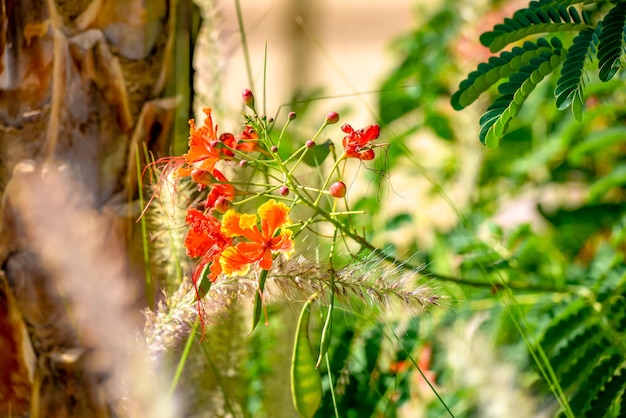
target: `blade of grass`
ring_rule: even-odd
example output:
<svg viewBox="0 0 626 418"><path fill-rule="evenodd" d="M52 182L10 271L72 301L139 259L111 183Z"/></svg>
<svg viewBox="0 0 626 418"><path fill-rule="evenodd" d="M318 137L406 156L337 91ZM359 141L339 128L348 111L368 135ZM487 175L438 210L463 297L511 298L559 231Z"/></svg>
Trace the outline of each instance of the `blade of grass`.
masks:
<svg viewBox="0 0 626 418"><path fill-rule="evenodd" d="M146 291L146 298L148 306L152 309L154 308L153 287L153 282L151 274L151 270L149 248L149 242L145 217L141 217L140 222L143 252L143 257L145 273ZM140 208L144 208L143 185L141 173L141 165L139 148L138 144L135 144L135 162L137 173L138 192Z"/></svg>

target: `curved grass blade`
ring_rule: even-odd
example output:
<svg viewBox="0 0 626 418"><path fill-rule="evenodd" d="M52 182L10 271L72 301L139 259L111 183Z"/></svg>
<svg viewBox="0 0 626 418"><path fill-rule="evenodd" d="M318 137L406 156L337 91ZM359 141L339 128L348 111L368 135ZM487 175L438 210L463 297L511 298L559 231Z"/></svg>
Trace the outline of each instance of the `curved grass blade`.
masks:
<svg viewBox="0 0 626 418"><path fill-rule="evenodd" d="M293 403L296 410L302 417L308 418L313 417L321 402L322 398L322 387L320 375L315 367L315 358L310 345L308 329L310 318L310 311L312 303L318 295L316 292L307 301L304 305L299 318L295 337L291 368L291 388Z"/></svg>

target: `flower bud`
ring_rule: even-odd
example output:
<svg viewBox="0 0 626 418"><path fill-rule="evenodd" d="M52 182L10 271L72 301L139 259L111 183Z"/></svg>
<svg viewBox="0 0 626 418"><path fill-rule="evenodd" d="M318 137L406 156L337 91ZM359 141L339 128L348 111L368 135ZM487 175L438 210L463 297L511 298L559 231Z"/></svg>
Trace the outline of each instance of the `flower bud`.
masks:
<svg viewBox="0 0 626 418"><path fill-rule="evenodd" d="M345 183L341 182L335 182L330 186L329 191L330 195L337 198L342 198L346 195L346 191L347 189Z"/></svg>
<svg viewBox="0 0 626 418"><path fill-rule="evenodd" d="M190 175L193 181L199 184L206 186L210 186L213 180L213 178L208 171L196 168L191 171Z"/></svg>
<svg viewBox="0 0 626 418"><path fill-rule="evenodd" d="M311 140L307 140L305 144L305 145L307 148L311 148L315 146L315 141Z"/></svg>
<svg viewBox="0 0 626 418"><path fill-rule="evenodd" d="M214 205L214 209L218 212L221 213L225 213L231 206L231 202L227 199L224 197L220 197L215 201Z"/></svg>
<svg viewBox="0 0 626 418"><path fill-rule="evenodd" d="M278 151L278 147L274 145L270 148L270 151L273 153L277 153Z"/></svg>
<svg viewBox="0 0 626 418"><path fill-rule="evenodd" d="M296 113L292 111L293 112L289 112L288 116L288 120L290 121L295 119L296 117Z"/></svg>
<svg viewBox="0 0 626 418"><path fill-rule="evenodd" d="M239 166L242 168L246 166L248 162L246 161L248 160L243 159L239 161Z"/></svg>
<svg viewBox="0 0 626 418"><path fill-rule="evenodd" d="M244 102L245 105L251 109L254 110L254 96L250 89L244 89L242 93L242 98Z"/></svg>
<svg viewBox="0 0 626 418"><path fill-rule="evenodd" d="M339 120L339 115L337 112L331 111L326 117L326 124L333 124L338 122Z"/></svg>
<svg viewBox="0 0 626 418"><path fill-rule="evenodd" d="M279 192L281 195L282 196L288 196L289 194L289 188L286 186L284 185L280 187Z"/></svg>

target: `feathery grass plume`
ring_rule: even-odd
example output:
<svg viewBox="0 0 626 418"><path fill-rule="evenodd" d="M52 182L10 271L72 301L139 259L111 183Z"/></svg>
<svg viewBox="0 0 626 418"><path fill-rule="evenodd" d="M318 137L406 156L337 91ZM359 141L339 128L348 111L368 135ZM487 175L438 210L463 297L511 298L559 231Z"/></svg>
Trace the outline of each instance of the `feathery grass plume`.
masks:
<svg viewBox="0 0 626 418"><path fill-rule="evenodd" d="M193 323L197 317L197 313L196 293L191 284L188 280L184 280L180 285L178 289L172 293L164 292L163 299L158 302L154 311L148 309L144 310L145 316L144 332L143 334L148 353L153 360L161 359L166 352L177 347L180 341L187 336Z"/></svg>
<svg viewBox="0 0 626 418"><path fill-rule="evenodd" d="M186 254L184 240L188 229L185 220L187 210L197 188L196 184L186 179L174 179L173 175L153 164L151 176L159 180L149 185L149 194L154 197L145 214L150 231L148 243L151 256L150 260L155 275L167 292L176 292L182 281L183 277L192 268L192 261Z"/></svg>
<svg viewBox="0 0 626 418"><path fill-rule="evenodd" d="M441 306L443 297L436 294L436 288L423 283L418 271L408 270L393 265L373 255L361 260L354 260L346 266L334 272L335 297L349 310L362 311L365 307L375 313L392 314L396 312L415 314L425 311L434 306ZM326 267L300 256L285 261L277 260L269 274L264 294L264 303L277 303L305 299L315 292L320 292L320 300L323 304L331 284L331 274ZM245 298L251 298L256 290L257 279L253 273L246 276L232 278L228 277L218 279L213 285L203 304L207 320L212 321L220 317L227 307Z"/></svg>
<svg viewBox="0 0 626 418"><path fill-rule="evenodd" d="M216 0L195 0L196 5L200 8L202 16L202 22L197 40L196 48L194 52L194 67L203 70L195 72L194 89L194 108L196 113L200 113L203 103L220 103L222 95L222 74L232 53L232 46L227 45L232 35L220 29L220 24L224 18L224 4ZM220 114L220 120L224 116Z"/></svg>
<svg viewBox="0 0 626 418"><path fill-rule="evenodd" d="M545 410L539 410L536 400L519 385L521 377L512 364L502 360L495 351L493 346L479 329L480 324L487 319L486 315L477 315L467 323L458 323L452 330L445 333L441 340L447 352L447 361L453 373L453 381L456 387L450 390L457 392L460 388L469 392L462 398L475 404L478 409L478 415L487 418L514 417L523 418L548 417L554 415Z"/></svg>
<svg viewBox="0 0 626 418"><path fill-rule="evenodd" d="M53 364L61 362L71 370L64 378L77 380L66 389L81 392L81 381L90 375L99 392L91 395L104 400L116 416L168 418L178 416L173 398L167 396L166 372L160 364L152 361L137 337L142 320L139 308L140 293L137 284L142 282L130 273L124 229L128 222L107 206L97 208L92 190L86 190L69 167L61 167L51 164L43 167L31 162L22 162L16 166L5 196L15 217L22 254L31 263L18 265L15 277L21 287L32 286L28 281L39 276L43 278L35 300L25 298L23 302L30 313L42 312L43 307L27 305L44 303L46 315L30 315L34 321L32 332L38 336L40 360L49 357ZM64 379L58 375L40 383L51 385L49 380ZM52 324L47 318L56 318Z"/></svg>

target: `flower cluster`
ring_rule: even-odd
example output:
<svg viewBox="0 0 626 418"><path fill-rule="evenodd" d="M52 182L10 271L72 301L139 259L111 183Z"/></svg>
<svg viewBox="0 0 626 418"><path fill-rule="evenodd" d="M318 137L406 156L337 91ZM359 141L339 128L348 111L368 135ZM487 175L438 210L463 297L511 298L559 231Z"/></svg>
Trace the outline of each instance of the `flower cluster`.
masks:
<svg viewBox="0 0 626 418"><path fill-rule="evenodd" d="M212 283L222 276L241 276L253 269L270 270L275 256L290 257L295 249L293 237L299 232L289 219L290 209L297 205L320 208L322 196L332 198L345 198L347 189L341 178L340 163L354 157L365 161L374 159L374 148L380 145L372 143L379 137L380 128L377 124L356 130L346 123L340 128L345 135L342 141L344 152L339 156L321 188L315 189L312 185L300 183L294 170L305 158L307 153L326 149L323 159L328 155L328 145L317 145L315 141L325 127L339 121L339 115L335 112L329 113L323 125L314 137L302 142L302 146L288 156L281 155L281 140L287 126L296 116L294 112L289 113L285 127L276 140L272 132L273 119L259 116L254 108L254 97L248 89L243 92L244 103L254 114L245 116L246 121L240 134L224 133L218 134L218 126L214 123L210 108L203 109L206 116L202 126L197 127L193 119L190 123L189 150L182 156L165 158L156 162L166 164L165 171L178 180L187 178L197 184L199 192L206 193L200 204L188 208L186 222L189 228L184 243L188 256L198 259L192 277L196 287L205 276ZM242 213L239 207L260 200L256 213ZM338 226L335 215L319 209L316 215ZM231 182L228 177L250 169L255 171L246 173L246 182ZM298 224L301 230L313 219ZM264 182L254 183L255 177L263 177ZM317 195L312 197L310 190L317 190Z"/></svg>

